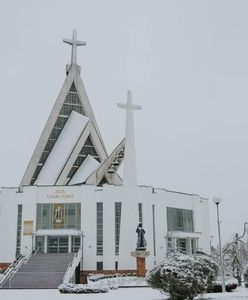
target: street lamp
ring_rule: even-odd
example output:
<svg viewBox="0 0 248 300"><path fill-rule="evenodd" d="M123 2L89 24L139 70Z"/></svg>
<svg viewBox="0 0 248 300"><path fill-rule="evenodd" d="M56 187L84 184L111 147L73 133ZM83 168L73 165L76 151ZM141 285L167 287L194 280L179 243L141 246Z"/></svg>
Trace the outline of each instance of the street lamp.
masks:
<svg viewBox="0 0 248 300"><path fill-rule="evenodd" d="M217 209L217 216L218 232L219 244L220 250L220 254L221 272L222 290L222 292L224 292L226 291L225 287L225 283L224 268L223 257L221 241L220 225L219 214L219 205L221 201L221 198L214 197L213 200L213 201L216 205Z"/></svg>

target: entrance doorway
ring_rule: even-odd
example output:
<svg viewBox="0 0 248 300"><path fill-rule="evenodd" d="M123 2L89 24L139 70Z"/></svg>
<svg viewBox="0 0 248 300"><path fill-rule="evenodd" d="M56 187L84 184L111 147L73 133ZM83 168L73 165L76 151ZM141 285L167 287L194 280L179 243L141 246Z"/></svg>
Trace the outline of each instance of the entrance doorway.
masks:
<svg viewBox="0 0 248 300"><path fill-rule="evenodd" d="M81 236L79 235L65 235L59 236L41 235L43 236L36 235L35 238L35 250L42 253L77 253L81 245Z"/></svg>
<svg viewBox="0 0 248 300"><path fill-rule="evenodd" d="M48 247L47 252L50 253L68 253L68 236L48 236Z"/></svg>

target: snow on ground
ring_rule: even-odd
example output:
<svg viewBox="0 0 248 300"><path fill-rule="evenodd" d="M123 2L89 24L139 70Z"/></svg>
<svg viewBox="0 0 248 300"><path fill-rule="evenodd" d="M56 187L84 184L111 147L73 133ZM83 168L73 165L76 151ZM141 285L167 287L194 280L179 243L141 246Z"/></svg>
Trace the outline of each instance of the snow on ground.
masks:
<svg viewBox="0 0 248 300"><path fill-rule="evenodd" d="M209 299L232 300L244 299L248 299L248 288L247 288L241 287L243 288L238 288L232 292L228 293L219 293L205 294L201 296L199 296L195 299L201 300L200 299L208 300L207 299L211 300Z"/></svg>
<svg viewBox="0 0 248 300"><path fill-rule="evenodd" d="M120 288L117 290L112 290L105 294L60 294L58 290L0 290L0 299L3 300L68 300L131 300L164 300L169 298L164 295L162 295L159 291L148 288L138 288ZM202 296L197 297L198 300L205 299L203 300L212 299L233 300L248 299L248 288L240 288L233 292L224 294L220 293L212 294L206 294Z"/></svg>
<svg viewBox="0 0 248 300"><path fill-rule="evenodd" d="M101 294L60 294L58 290L0 290L0 299L3 300L64 300L128 300L134 300L132 299L139 300L139 299L146 300L162 300L167 298L162 295L159 291L148 288L121 288L117 290L112 290L107 293Z"/></svg>

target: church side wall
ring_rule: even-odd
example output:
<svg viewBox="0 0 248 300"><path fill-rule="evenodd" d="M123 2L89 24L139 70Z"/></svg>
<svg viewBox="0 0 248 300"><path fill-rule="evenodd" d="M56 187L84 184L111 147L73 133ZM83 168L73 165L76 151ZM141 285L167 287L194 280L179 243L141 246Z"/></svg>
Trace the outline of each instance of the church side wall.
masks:
<svg viewBox="0 0 248 300"><path fill-rule="evenodd" d="M19 192L18 194L16 189L9 188L2 188L2 192L0 194L0 229L1 227L0 234L0 263L12 263L15 259L16 250L17 230L17 205L21 200L22 195Z"/></svg>

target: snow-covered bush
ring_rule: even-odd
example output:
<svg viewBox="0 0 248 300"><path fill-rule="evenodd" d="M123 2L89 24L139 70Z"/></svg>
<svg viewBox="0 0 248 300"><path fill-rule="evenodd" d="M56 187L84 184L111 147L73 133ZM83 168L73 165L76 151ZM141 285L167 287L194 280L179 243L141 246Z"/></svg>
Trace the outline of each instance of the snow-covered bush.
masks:
<svg viewBox="0 0 248 300"><path fill-rule="evenodd" d="M237 280L235 279L231 279L233 280L225 280L225 287L227 292L231 292L233 290L237 288L238 284ZM209 293L215 293L222 292L222 282L220 281L214 281L212 285L212 286L211 290L208 290Z"/></svg>
<svg viewBox="0 0 248 300"><path fill-rule="evenodd" d="M212 285L212 281L216 278L218 268L217 264L213 261L207 256L202 255L196 256L188 255L180 253L171 253L168 258L152 269L149 273L147 279L148 283L154 288L158 289L162 292L170 295L170 300L176 300L193 299L197 295L202 293L208 289Z"/></svg>
<svg viewBox="0 0 248 300"><path fill-rule="evenodd" d="M61 284L58 288L58 289L60 292L61 293L73 293L77 294L94 293L105 293L109 291L109 288L103 285L99 285L75 284L69 283L67 284Z"/></svg>

